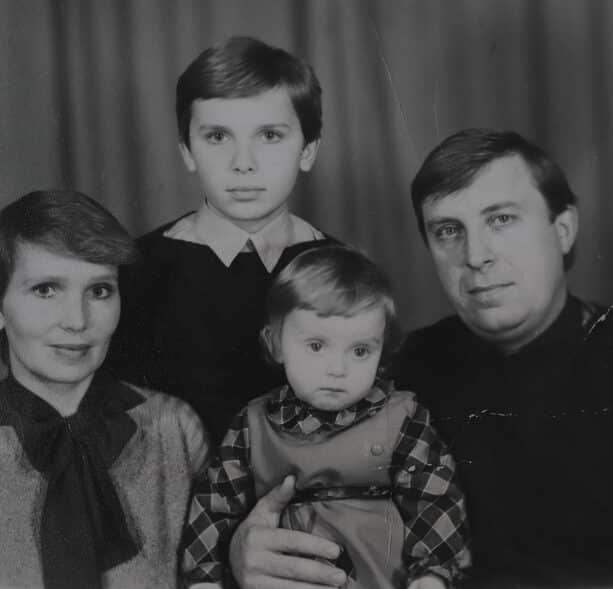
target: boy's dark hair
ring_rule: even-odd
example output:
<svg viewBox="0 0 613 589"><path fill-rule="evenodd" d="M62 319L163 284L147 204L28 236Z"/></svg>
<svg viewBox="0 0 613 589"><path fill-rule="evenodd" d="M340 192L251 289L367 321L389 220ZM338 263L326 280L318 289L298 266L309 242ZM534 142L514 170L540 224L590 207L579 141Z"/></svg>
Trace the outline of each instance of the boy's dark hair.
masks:
<svg viewBox="0 0 613 589"><path fill-rule="evenodd" d="M14 271L18 246L26 244L32 244L46 248L55 253L71 256L96 264L120 266L135 262L138 256L136 247L133 240L115 217L95 200L78 191L33 191L12 202L0 211L0 299L4 297L6 289Z"/></svg>
<svg viewBox="0 0 613 589"><path fill-rule="evenodd" d="M517 155L524 161L531 173L536 187L543 196L549 209L552 221L562 212L576 203L576 196L571 189L564 173L554 161L542 150L515 132L476 128L463 130L447 138L429 153L412 182L411 191L412 201L420 232L423 238L427 240L424 223L423 206L426 200L444 198L450 194L468 187L485 167L497 159Z"/></svg>
<svg viewBox="0 0 613 589"><path fill-rule="evenodd" d="M271 89L282 87L287 89L299 121L306 145L320 137L322 124L321 87L311 67L305 62L283 50L249 37L232 37L205 50L192 62L178 79L176 90L176 113L180 140L188 149L190 145L189 133L193 102L198 99L229 98L242 98L254 96Z"/></svg>
<svg viewBox="0 0 613 589"><path fill-rule="evenodd" d="M323 317L334 316L348 317L379 306L385 311L385 329L381 365L385 366L399 342L401 332L397 319L391 286L386 276L372 261L359 251L343 246L324 246L309 249L295 257L276 277L269 291L266 304L266 312L268 337L263 338L270 356L274 358L274 348L278 346L284 319L292 311L302 309L312 311Z"/></svg>

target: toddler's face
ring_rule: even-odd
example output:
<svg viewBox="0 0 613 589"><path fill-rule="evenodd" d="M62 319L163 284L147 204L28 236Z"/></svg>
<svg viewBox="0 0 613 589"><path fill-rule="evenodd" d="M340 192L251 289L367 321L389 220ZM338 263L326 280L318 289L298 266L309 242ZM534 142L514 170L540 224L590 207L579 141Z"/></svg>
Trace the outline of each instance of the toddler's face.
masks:
<svg viewBox="0 0 613 589"><path fill-rule="evenodd" d="M281 332L277 360L283 363L288 381L297 397L319 410L338 411L354 404L368 394L376 376L384 340L385 316L383 308L375 307L348 317L342 316L320 317L316 312L307 310L293 310L284 320Z"/></svg>
<svg viewBox="0 0 613 589"><path fill-rule="evenodd" d="M249 232L256 232L285 209L299 170L308 171L314 163L319 142L315 141L305 146L300 123L286 88L267 90L259 95L244 98L197 100L192 106L192 116L190 126L190 149L181 143L181 151L188 170L197 173L207 202L218 214Z"/></svg>

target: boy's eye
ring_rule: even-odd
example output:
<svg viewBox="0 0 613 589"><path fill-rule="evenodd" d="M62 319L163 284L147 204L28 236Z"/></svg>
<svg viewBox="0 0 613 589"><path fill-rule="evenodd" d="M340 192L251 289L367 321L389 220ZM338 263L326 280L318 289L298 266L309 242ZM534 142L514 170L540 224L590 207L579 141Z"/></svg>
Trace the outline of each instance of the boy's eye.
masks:
<svg viewBox="0 0 613 589"><path fill-rule="evenodd" d="M495 227L502 227L511 223L515 218L513 215L506 213L502 213L494 216L490 221L491 225Z"/></svg>
<svg viewBox="0 0 613 589"><path fill-rule="evenodd" d="M307 345L310 350L314 352L318 352L322 350L323 346L321 342L315 341L311 342L307 342L309 343Z"/></svg>
<svg viewBox="0 0 613 589"><path fill-rule="evenodd" d="M275 143L281 140L283 136L279 131L271 129L267 129L262 132L262 136L267 143Z"/></svg>
<svg viewBox="0 0 613 589"><path fill-rule="evenodd" d="M365 358L370 354L370 350L368 347L364 346L358 346L353 349L354 356L358 358Z"/></svg>
<svg viewBox="0 0 613 589"><path fill-rule="evenodd" d="M205 138L209 143L214 144L219 144L223 143L228 140L228 135L223 131L219 130L215 130L205 134Z"/></svg>
<svg viewBox="0 0 613 589"><path fill-rule="evenodd" d="M32 290L38 297L43 298L51 298L55 294L57 289L56 285L49 283L43 283L33 287Z"/></svg>
<svg viewBox="0 0 613 589"><path fill-rule="evenodd" d="M97 284L92 286L90 290L91 294L94 299L103 300L110 298L114 294L116 290L114 285L110 284L102 283L104 284Z"/></svg>

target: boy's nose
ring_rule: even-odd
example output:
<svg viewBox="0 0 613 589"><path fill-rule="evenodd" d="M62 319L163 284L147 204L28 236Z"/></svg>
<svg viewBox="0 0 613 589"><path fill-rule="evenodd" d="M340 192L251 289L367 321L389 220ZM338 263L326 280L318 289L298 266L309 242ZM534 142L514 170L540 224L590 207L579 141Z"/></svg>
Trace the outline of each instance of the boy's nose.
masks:
<svg viewBox="0 0 613 589"><path fill-rule="evenodd" d="M255 171L257 167L254 155L250 146L248 145L242 145L238 144L232 158L231 165L233 171L240 173L245 173Z"/></svg>

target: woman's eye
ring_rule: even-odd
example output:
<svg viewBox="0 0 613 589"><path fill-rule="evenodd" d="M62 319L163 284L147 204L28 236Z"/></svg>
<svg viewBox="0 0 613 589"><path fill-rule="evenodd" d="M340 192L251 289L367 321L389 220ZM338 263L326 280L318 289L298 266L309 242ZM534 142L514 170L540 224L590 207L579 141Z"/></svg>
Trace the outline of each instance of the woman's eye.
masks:
<svg viewBox="0 0 613 589"><path fill-rule="evenodd" d="M54 285L50 283L45 283L34 286L32 290L35 294L41 298L48 298L52 297L55 293L56 289Z"/></svg>
<svg viewBox="0 0 613 589"><path fill-rule="evenodd" d="M322 347L323 347L321 343L322 342L310 342L308 343L308 347L311 351L316 352L317 352L321 351Z"/></svg>
<svg viewBox="0 0 613 589"><path fill-rule="evenodd" d="M101 300L107 299L113 295L115 291L115 286L108 284L98 284L100 285L95 285L91 287L91 293L93 298Z"/></svg>

